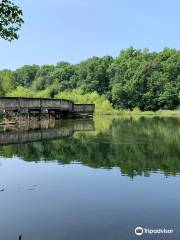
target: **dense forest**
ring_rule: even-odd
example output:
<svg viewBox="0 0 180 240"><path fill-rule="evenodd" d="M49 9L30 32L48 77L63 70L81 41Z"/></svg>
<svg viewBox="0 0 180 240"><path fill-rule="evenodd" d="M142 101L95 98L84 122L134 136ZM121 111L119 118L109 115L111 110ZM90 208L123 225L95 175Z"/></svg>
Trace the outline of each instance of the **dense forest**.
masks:
<svg viewBox="0 0 180 240"><path fill-rule="evenodd" d="M98 57L93 57L81 62L78 64L72 64L65 62L60 62L55 65L45 65L41 66L35 65L26 65L14 71L10 70L0 70L0 96L15 96L38 97L61 97L70 99L79 102L101 103L107 109L113 107L119 109L132 109L137 108L143 111L148 110L155 111L159 109L176 109L180 104L180 50L166 48L160 52L151 52L146 49L135 49L131 47L125 50L122 50L116 58L110 56Z"/></svg>

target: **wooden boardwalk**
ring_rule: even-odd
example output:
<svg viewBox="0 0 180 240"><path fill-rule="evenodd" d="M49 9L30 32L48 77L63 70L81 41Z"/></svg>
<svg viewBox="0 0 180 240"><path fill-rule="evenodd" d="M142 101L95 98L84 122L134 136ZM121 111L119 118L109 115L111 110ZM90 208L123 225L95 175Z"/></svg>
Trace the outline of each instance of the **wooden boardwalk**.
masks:
<svg viewBox="0 0 180 240"><path fill-rule="evenodd" d="M58 116L59 116L63 115L68 117L79 116L83 116L85 115L92 116L95 110L95 105L93 104L76 104L70 100L60 99L37 98L28 98L4 97L0 97L0 112L3 113L15 112L20 113L26 113L30 114L32 112L36 112L40 114L46 113L51 114L49 113L53 113Z"/></svg>

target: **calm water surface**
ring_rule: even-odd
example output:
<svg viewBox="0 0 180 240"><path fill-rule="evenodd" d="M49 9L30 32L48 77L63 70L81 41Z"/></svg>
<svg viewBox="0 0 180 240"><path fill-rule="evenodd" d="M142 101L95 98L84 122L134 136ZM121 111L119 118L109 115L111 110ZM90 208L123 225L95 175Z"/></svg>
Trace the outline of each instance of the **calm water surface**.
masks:
<svg viewBox="0 0 180 240"><path fill-rule="evenodd" d="M22 240L96 240L166 239L180 239L180 118L163 118L155 117L153 118L102 118L94 120L80 120L56 122L52 121L34 122L22 124L18 128L14 126L2 127L0 129L0 240L16 240L22 234ZM174 229L174 233L167 235L145 235L137 238L133 230L138 226L145 228L161 228Z"/></svg>

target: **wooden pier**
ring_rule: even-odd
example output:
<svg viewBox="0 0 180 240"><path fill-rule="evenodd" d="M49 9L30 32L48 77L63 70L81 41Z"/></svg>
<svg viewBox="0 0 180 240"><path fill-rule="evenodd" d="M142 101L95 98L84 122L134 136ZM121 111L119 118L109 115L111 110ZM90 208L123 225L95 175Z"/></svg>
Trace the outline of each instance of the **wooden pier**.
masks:
<svg viewBox="0 0 180 240"><path fill-rule="evenodd" d="M72 101L63 99L59 99L37 98L32 98L12 97L0 97L0 112L6 114L13 112L22 113L27 113L29 117L30 113L36 112L39 116L46 113L49 114L53 114L57 117L59 118L64 117L71 118L76 117L87 116L92 117L95 110L95 105L93 104L76 104Z"/></svg>

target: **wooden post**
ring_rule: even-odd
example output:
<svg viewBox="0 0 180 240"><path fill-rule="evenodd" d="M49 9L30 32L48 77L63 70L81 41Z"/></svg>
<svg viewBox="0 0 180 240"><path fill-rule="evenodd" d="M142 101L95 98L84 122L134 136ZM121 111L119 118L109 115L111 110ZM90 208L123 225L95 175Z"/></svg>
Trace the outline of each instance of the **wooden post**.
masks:
<svg viewBox="0 0 180 240"><path fill-rule="evenodd" d="M30 112L28 108L28 123L30 119Z"/></svg>

